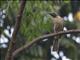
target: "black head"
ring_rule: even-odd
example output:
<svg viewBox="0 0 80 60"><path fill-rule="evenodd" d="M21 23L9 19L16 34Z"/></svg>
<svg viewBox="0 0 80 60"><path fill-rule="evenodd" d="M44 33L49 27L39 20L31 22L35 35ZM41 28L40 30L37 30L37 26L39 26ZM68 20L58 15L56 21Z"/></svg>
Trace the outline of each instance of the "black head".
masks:
<svg viewBox="0 0 80 60"><path fill-rule="evenodd" d="M55 13L49 13L49 15L53 16L51 17L56 17L58 15Z"/></svg>

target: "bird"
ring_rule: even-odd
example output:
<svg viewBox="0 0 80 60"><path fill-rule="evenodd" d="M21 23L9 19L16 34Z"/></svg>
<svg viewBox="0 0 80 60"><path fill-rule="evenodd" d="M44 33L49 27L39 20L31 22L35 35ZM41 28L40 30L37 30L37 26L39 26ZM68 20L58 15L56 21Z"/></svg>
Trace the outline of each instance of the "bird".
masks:
<svg viewBox="0 0 80 60"><path fill-rule="evenodd" d="M56 33L62 31L63 31L63 25L64 21L62 17L59 15L55 13L50 13L48 14L52 16L52 22L53 26L52 29L54 33ZM60 40L61 36L54 36L53 45L53 51L58 51L59 47L59 38Z"/></svg>

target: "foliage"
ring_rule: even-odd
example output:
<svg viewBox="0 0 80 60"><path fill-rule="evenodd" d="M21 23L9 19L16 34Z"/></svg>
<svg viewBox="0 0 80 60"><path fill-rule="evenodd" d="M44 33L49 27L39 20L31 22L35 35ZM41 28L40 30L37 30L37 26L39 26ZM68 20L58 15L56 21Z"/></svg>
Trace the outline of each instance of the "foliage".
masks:
<svg viewBox="0 0 80 60"><path fill-rule="evenodd" d="M45 32L50 32L51 26L51 21L50 17L47 16L49 16L48 13L49 12L52 10L50 8L52 7L50 3L52 2L49 2L49 6L46 1L40 1L42 2L38 1L27 1L26 5L26 9L25 9L23 18L21 28L22 30L21 31L24 35L25 36L26 36L28 40L29 40L33 39L33 38L38 36L44 33ZM45 6L46 6L46 7L45 8ZM27 19L26 20L26 18L27 18ZM25 33L26 33L26 34L25 35ZM30 39L28 39L28 38L29 38Z"/></svg>

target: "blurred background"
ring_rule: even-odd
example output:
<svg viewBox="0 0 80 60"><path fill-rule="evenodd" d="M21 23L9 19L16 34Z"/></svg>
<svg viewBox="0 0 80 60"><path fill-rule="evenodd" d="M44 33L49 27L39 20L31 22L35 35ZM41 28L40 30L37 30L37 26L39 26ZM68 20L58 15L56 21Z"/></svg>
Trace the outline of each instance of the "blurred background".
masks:
<svg viewBox="0 0 80 60"><path fill-rule="evenodd" d="M26 4L23 15L21 24L20 29L18 33L16 38L17 40L16 39L15 49L16 49L32 41L32 39L33 39L39 36L47 34L52 33L52 23L51 16L47 13L51 12L55 12L59 14L63 19L64 17L64 29L63 27L64 31L65 31L73 29L73 30L76 29L80 29L80 1L78 0L55 0L51 1L45 0L43 1L39 0L35 0L33 1L27 1ZM48 38L44 39L41 41L35 44L28 49L26 51L26 49L22 52L17 55L16 54L15 60L80 60L80 33L76 34L76 33L74 34L69 34L63 35L60 42L60 46L59 51L58 53L54 53L52 50L52 46L51 48L52 43L52 41L51 43L52 38ZM0 0L0 59L3 60L4 60L9 44L10 40L11 40L12 34L14 30L15 19L19 10L20 1L18 0L14 1L16 0Z"/></svg>

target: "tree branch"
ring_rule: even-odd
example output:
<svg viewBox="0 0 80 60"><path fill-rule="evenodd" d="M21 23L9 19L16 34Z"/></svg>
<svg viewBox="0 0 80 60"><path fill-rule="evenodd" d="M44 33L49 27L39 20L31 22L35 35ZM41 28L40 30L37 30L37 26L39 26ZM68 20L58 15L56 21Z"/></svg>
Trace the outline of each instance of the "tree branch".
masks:
<svg viewBox="0 0 80 60"><path fill-rule="evenodd" d="M14 50L16 41L16 36L20 27L21 20L23 12L26 2L26 0L21 0L20 2L20 6L18 14L16 18L16 23L15 24L13 33L9 46L6 57L5 56L5 60L13 60L12 55L12 54Z"/></svg>
<svg viewBox="0 0 80 60"><path fill-rule="evenodd" d="M57 33L53 33L41 36L38 37L32 40L30 43L26 44L23 46L19 48L13 52L13 56L17 55L19 53L25 49L26 49L30 48L33 44L38 42L41 41L42 41L42 39L54 36L66 34L79 33L80 33L80 29L75 29L77 30L73 30L63 31Z"/></svg>

